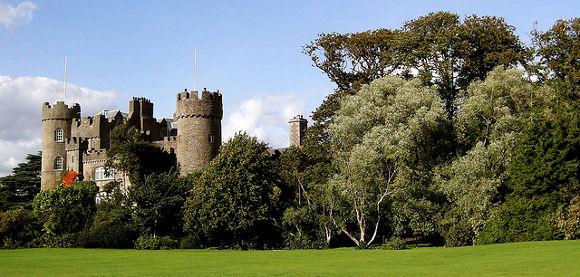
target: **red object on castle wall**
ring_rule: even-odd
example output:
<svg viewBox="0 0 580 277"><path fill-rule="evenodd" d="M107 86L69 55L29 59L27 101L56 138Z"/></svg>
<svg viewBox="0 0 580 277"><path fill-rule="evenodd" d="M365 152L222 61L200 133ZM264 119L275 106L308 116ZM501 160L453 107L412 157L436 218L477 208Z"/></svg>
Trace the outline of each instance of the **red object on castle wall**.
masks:
<svg viewBox="0 0 580 277"><path fill-rule="evenodd" d="M73 171L68 171L65 175L64 180L63 178L64 183L64 187L66 188L72 184L77 176L82 175L81 173Z"/></svg>

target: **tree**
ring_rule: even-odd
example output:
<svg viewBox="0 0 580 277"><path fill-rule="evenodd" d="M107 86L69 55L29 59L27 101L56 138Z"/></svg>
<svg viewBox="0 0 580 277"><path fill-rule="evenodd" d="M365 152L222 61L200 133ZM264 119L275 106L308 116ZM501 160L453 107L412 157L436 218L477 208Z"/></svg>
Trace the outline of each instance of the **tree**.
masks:
<svg viewBox="0 0 580 277"><path fill-rule="evenodd" d="M11 209L24 208L28 209L31 208L31 203L36 194L40 191L41 152L36 153L38 154L28 154L26 158L26 162L18 164L13 170L11 175L0 178L0 211L5 211Z"/></svg>
<svg viewBox="0 0 580 277"><path fill-rule="evenodd" d="M523 73L516 69L506 69L500 66L493 70L484 81L476 81L461 94L461 98L457 102L457 106L461 107L454 121L454 126L460 144L469 149L479 142L487 145L492 141L501 137L507 133L516 134L523 129L524 121L529 120L531 111L545 109L554 99L554 93L547 86L536 87L524 78Z"/></svg>
<svg viewBox="0 0 580 277"><path fill-rule="evenodd" d="M151 142L145 141L136 128L129 124L129 121L115 127L112 132L111 139L111 147L107 152L107 160L105 164L106 168L113 168L128 175L132 184L142 182L147 175L154 173L158 173L167 172L176 165L175 154L170 154L165 152Z"/></svg>
<svg viewBox="0 0 580 277"><path fill-rule="evenodd" d="M98 201L93 221L89 228L85 228L79 235L79 246L91 248L133 248L133 242L138 236L138 231L134 224L132 216L133 214L132 203L129 202L126 195L122 192L119 183L114 181L106 184L98 197Z"/></svg>
<svg viewBox="0 0 580 277"><path fill-rule="evenodd" d="M332 209L331 220L340 231L348 236L358 247L366 248L376 239L382 220L386 220L387 210L394 194L415 186L413 178L415 174L431 167L438 159L441 149L446 149L441 143L447 122L441 101L432 88L424 87L419 80L405 81L395 77L386 77L373 81L370 85L364 86L356 95L345 98L330 127L330 134L334 151L333 161L337 171L329 181L330 204Z"/></svg>
<svg viewBox="0 0 580 277"><path fill-rule="evenodd" d="M507 193L507 180L511 177L507 169L513 160L513 150L519 142L519 137L527 123L534 118L533 114L548 111L554 97L553 91L545 86L535 86L523 77L523 72L516 69L505 69L500 66L489 72L486 80L473 82L467 89L461 92L457 105L460 107L454 121L458 139L465 152L460 151L458 157L450 163L442 165L437 169L435 181L440 191L444 193L449 203L449 207L440 225L447 246L472 245L477 241L491 214L498 210Z"/></svg>
<svg viewBox="0 0 580 277"><path fill-rule="evenodd" d="M536 114L535 120L528 123L522 133L520 142L514 149L514 159L508 169L511 176L507 182L509 193L506 197L506 201L501 210L492 217L482 236L481 243L489 243L520 241L561 239L565 234L574 236L574 230L580 229L580 223L573 221L574 216L570 217L568 230L559 228L558 221L554 219L560 210L573 210L580 193L580 143L580 113L573 105L562 108L555 108L551 114Z"/></svg>
<svg viewBox="0 0 580 277"><path fill-rule="evenodd" d="M172 171L167 173L153 174L146 176L144 181L132 185L129 189L129 199L130 203L134 204L133 209L135 222L141 229L142 235L165 236L171 236L175 238L179 237L182 232L183 221L182 210L187 192L191 189L190 185L179 178L176 172Z"/></svg>
<svg viewBox="0 0 580 277"><path fill-rule="evenodd" d="M324 171L329 168L324 163L314 162L319 155L311 155L313 149L305 146L301 149L297 147L291 147L282 153L279 159L276 160L277 164L277 169L287 192L292 193L289 196L283 195L282 201L289 204L283 214L282 223L286 235L285 237L287 247L294 248L324 248L328 247L333 236L334 232L334 228L328 218L329 210L326 199L326 183L329 173Z"/></svg>
<svg viewBox="0 0 580 277"><path fill-rule="evenodd" d="M55 247L75 246L77 241L67 242L64 246L60 238L65 238L90 226L96 207L95 198L98 188L94 182L85 181L83 182L76 182L67 188L61 185L53 189L41 191L35 198L33 202L33 213L38 219L42 225L46 245Z"/></svg>
<svg viewBox="0 0 580 277"><path fill-rule="evenodd" d="M462 23L458 15L447 12L437 12L406 22L402 28L394 30L380 29L357 33L337 34L320 34L317 39L304 46L304 53L312 58L314 66L322 70L337 87L335 93L329 96L313 114L313 120L324 125L338 108L337 99L356 92L364 84L369 84L372 80L388 75L397 75L406 79L416 75L427 85L436 85L450 118L455 111L454 101L459 90L464 89L474 80L483 80L488 72L498 65L512 66L525 63L529 58L529 50L525 48L514 33L515 28L505 23L503 18L485 16L481 17L474 15L466 17Z"/></svg>
<svg viewBox="0 0 580 277"><path fill-rule="evenodd" d="M575 18L568 20L558 20L552 28L545 32L534 30L532 33L532 41L535 47L536 53L539 60L536 66L536 72L542 81L548 81L552 83L557 87L564 91L566 97L577 101L579 97L580 79L580 18Z"/></svg>
<svg viewBox="0 0 580 277"><path fill-rule="evenodd" d="M267 145L244 133L238 133L220 148L220 152L203 171L188 198L184 209L185 230L199 238L198 246L212 246L248 249L274 247L280 242L278 225L281 214L279 199L281 194L280 181L275 170L273 159L267 152Z"/></svg>

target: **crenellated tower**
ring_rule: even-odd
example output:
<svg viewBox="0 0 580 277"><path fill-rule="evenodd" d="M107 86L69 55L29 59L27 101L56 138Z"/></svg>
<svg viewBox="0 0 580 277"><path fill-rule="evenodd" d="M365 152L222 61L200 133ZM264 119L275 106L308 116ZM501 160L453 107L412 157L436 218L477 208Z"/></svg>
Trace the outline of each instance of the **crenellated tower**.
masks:
<svg viewBox="0 0 580 277"><path fill-rule="evenodd" d="M67 155L65 144L66 140L71 138L71 124L74 119L79 119L81 110L79 104L75 103L70 108L62 101L58 101L55 105L51 106L48 102L43 103L41 119L42 121L42 151L41 174L41 189L43 190L55 187L62 181L62 171L66 169Z"/></svg>
<svg viewBox="0 0 580 277"><path fill-rule="evenodd" d="M176 148L177 162L180 167L182 176L187 174L208 164L218 153L221 143L221 120L223 116L222 97L220 91L210 92L204 89L201 94L201 99L197 91L189 92L186 90L177 94L176 112L175 117L178 123Z"/></svg>

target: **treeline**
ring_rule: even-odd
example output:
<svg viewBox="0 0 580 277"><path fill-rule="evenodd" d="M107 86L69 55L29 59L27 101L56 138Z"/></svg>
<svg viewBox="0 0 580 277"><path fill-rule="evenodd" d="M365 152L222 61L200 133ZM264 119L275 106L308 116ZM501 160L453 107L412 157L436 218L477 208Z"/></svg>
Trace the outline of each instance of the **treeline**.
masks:
<svg viewBox="0 0 580 277"><path fill-rule="evenodd" d="M149 249L170 248L224 248L247 249L314 248L355 245L361 248L380 246L391 249L404 248L406 242L454 246L535 240L576 239L580 237L580 38L580 19L560 20L548 31L532 31L532 46L525 46L514 34L514 29L501 18L470 16L461 21L456 14L437 12L410 21L398 30L382 29L350 34L324 34L304 47L304 52L337 86L312 115L314 122L308 129L304 145L271 155L266 144L244 133L238 134L223 145L218 156L204 169L182 177L170 166L174 159L141 138L130 126L122 125L113 131L114 146L109 152L108 166L127 173L133 185L124 191L123 184L111 182L100 193L93 182L80 182L41 192L30 202L35 193L29 182L13 182L28 171L15 169L14 174L1 179L1 193L0 238L4 247L100 247ZM29 156L29 163L17 167L40 161Z"/></svg>

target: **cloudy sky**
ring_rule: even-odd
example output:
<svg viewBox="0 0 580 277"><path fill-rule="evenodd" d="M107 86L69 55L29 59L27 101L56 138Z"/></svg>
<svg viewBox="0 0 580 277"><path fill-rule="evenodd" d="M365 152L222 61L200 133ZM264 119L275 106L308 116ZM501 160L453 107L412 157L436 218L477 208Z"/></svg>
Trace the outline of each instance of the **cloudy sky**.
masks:
<svg viewBox="0 0 580 277"><path fill-rule="evenodd" d="M221 90L224 103L223 136L225 141L239 130L244 130L275 147L288 145L287 120L297 114L309 115L334 88L325 75L313 67L308 57L301 53L303 45L316 38L319 33L340 32L355 32L379 28L399 28L405 22L433 11L446 10L463 16L472 14L501 16L514 26L523 41L528 41L535 22L540 30L548 29L558 18L568 19L578 15L580 8L578 1L295 1L71 1L46 0L20 1L0 0L0 176L7 175L16 164L23 161L27 153L35 153L40 150L40 111L42 103L63 100L64 57L68 56L67 103L79 102L84 116L93 115L103 109L126 109L131 96L146 97L155 102L155 117L172 117L175 107L175 94L185 88L193 90L194 62L194 48L198 54L198 89Z"/></svg>

